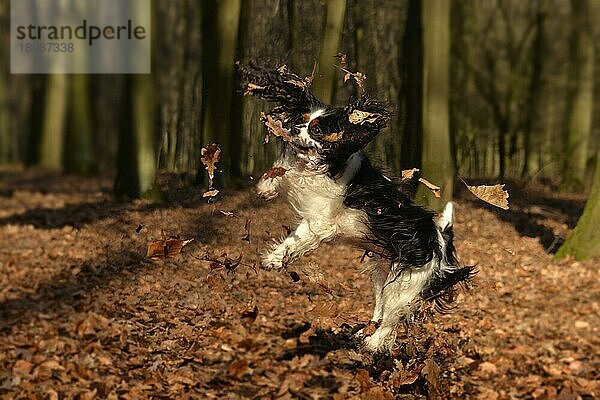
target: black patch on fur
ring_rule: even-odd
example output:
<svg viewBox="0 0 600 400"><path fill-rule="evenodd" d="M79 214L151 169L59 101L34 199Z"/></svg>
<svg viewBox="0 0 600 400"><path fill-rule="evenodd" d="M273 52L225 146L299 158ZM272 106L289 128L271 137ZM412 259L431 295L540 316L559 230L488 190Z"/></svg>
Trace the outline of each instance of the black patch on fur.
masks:
<svg viewBox="0 0 600 400"><path fill-rule="evenodd" d="M373 167L366 157L362 161L360 169L347 187L344 203L347 207L358 209L366 213L368 219L367 223L371 236L366 239L380 249L382 254L393 262L397 262L401 269L423 266L431 260L436 252L440 252L434 218L436 213L415 204L406 193L402 192L396 184L384 177L382 173Z"/></svg>

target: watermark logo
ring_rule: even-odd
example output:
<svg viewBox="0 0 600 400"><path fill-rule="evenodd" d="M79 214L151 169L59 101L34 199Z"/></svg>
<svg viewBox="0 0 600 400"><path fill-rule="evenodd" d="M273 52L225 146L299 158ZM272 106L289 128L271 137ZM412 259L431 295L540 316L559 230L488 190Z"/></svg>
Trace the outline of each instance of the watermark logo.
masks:
<svg viewBox="0 0 600 400"><path fill-rule="evenodd" d="M150 73L151 35L151 9L150 0L11 0L11 73Z"/></svg>

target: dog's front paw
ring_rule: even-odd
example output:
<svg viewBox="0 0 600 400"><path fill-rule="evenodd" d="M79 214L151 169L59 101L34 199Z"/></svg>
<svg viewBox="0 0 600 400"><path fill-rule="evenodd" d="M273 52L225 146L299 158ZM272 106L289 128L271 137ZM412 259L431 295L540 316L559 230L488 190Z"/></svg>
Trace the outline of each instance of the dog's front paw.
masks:
<svg viewBox="0 0 600 400"><path fill-rule="evenodd" d="M284 269L283 257L279 256L275 251L270 253L266 254L261 257L261 268L267 270L276 270L278 271Z"/></svg>
<svg viewBox="0 0 600 400"><path fill-rule="evenodd" d="M277 197L279 194L276 190L273 190L269 191L258 191L258 194L257 192L258 197L263 199L269 201Z"/></svg>
<svg viewBox="0 0 600 400"><path fill-rule="evenodd" d="M275 198L279 195L278 188L278 180L274 179L266 179L262 178L259 182L256 187L258 196L266 200L271 200Z"/></svg>

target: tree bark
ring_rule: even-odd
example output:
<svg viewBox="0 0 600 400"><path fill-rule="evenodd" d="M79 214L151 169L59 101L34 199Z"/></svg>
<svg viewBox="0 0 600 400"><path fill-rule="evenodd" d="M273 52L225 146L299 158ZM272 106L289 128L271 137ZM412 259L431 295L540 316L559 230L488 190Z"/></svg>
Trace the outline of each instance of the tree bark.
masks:
<svg viewBox="0 0 600 400"><path fill-rule="evenodd" d="M596 168L593 185L588 199L582 215L573 231L568 236L564 244L561 246L556 255L559 259L567 256L571 256L578 260L584 260L600 254L600 217L600 152L596 158Z"/></svg>

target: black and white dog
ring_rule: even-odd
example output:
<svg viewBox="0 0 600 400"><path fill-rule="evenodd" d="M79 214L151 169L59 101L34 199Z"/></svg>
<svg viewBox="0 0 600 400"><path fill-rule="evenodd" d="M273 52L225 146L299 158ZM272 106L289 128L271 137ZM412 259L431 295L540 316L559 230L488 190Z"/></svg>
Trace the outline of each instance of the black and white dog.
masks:
<svg viewBox="0 0 600 400"><path fill-rule="evenodd" d="M375 307L372 319L378 327L374 333L364 338L365 347L372 351L388 350L394 345L396 328L403 322L410 321L420 301L431 302L443 309L452 298L452 291L456 284L467 281L474 272L472 267L461 267L457 261L453 244L453 204L448 202L441 216L414 203L406 190L372 166L362 150L387 124L389 113L384 103L362 97L342 108L323 104L310 91L310 82L288 71L285 66L275 69L251 65L240 68L246 92L277 104L267 116L273 121L281 121L284 145L281 158L273 165L285 174L264 175L258 184L258 195L270 200L280 194L285 195L301 222L291 234L262 257L263 268L282 269L290 262L318 247L321 242L343 237L360 244L368 250L371 274L375 293Z"/></svg>

